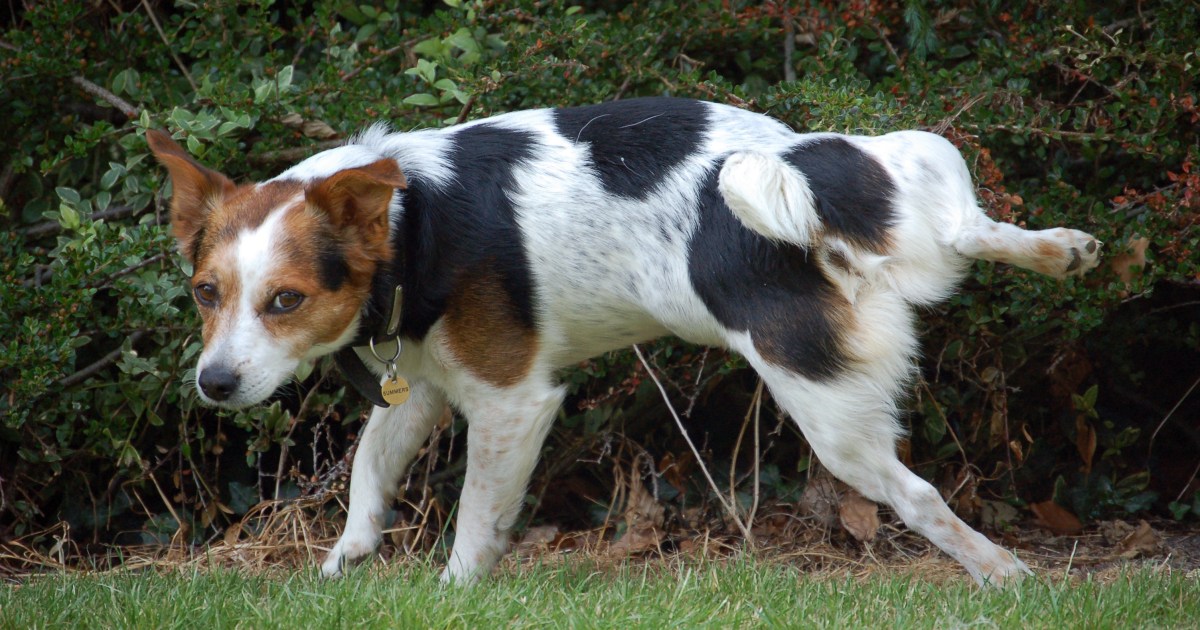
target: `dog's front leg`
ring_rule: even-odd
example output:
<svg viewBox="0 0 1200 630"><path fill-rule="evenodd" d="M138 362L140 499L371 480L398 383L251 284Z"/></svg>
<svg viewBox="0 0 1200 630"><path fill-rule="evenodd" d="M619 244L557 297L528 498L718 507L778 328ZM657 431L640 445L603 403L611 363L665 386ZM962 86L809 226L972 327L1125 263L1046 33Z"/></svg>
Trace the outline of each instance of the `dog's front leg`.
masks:
<svg viewBox="0 0 1200 630"><path fill-rule="evenodd" d="M506 549L509 532L522 505L527 485L548 431L565 394L565 388L550 386L547 381L530 378L513 387L501 391L483 384L469 387L462 400L462 409L468 419L468 467L459 505L455 540L448 565L442 575L442 581L465 585L487 574Z"/></svg>
<svg viewBox="0 0 1200 630"><path fill-rule="evenodd" d="M445 405L444 395L425 381L412 381L410 400L400 405L373 409L354 458L351 477L349 513L344 532L321 566L325 577L339 577L347 565L361 560L374 551L380 541L383 523L401 475L430 434Z"/></svg>

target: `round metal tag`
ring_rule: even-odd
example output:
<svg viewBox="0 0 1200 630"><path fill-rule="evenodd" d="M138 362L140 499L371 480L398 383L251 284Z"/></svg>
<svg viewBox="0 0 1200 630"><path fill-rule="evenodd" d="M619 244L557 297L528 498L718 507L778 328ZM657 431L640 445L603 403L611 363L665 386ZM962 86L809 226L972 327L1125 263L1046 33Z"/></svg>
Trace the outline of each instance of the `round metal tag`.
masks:
<svg viewBox="0 0 1200 630"><path fill-rule="evenodd" d="M406 379L398 375L395 375L389 379L384 380L381 389L381 393L384 400L391 405L398 405L402 404L408 400L410 395L410 386Z"/></svg>

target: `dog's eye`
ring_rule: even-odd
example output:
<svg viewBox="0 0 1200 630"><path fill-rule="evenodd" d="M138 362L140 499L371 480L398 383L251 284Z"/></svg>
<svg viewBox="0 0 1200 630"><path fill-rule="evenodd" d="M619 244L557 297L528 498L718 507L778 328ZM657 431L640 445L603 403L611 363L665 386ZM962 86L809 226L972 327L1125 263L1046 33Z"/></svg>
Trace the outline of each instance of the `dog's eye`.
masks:
<svg viewBox="0 0 1200 630"><path fill-rule="evenodd" d="M284 313L293 310L300 305L305 296L293 291L283 291L276 294L273 299L271 304L270 311L274 313Z"/></svg>
<svg viewBox="0 0 1200 630"><path fill-rule="evenodd" d="M217 288L210 284L205 283L196 286L194 289L194 295L198 303L203 306L208 307L213 306L218 298Z"/></svg>

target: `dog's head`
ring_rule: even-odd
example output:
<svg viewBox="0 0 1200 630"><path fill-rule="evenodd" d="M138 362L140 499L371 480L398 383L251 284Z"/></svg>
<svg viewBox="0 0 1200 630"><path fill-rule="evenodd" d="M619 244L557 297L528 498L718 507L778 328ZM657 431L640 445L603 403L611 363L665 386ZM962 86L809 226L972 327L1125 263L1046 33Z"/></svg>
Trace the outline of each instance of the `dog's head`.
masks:
<svg viewBox="0 0 1200 630"><path fill-rule="evenodd" d="M202 316L204 349L196 369L197 388L205 402L228 407L243 407L263 401L290 377L301 361L335 351L355 336L360 311L367 298L374 273L392 254L389 239L389 206L396 188L405 188L405 178L393 160L383 159L308 180L273 180L261 184L235 185L229 178L198 163L164 132L153 130L146 135L153 154L168 169L173 187L170 220L181 251L193 264L192 293Z"/></svg>

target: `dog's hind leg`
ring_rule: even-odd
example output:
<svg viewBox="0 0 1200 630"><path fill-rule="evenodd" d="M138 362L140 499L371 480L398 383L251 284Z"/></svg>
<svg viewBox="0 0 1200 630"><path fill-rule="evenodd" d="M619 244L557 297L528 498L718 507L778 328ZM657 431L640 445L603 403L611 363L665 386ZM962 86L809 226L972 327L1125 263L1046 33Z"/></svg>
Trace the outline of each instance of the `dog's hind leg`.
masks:
<svg viewBox="0 0 1200 630"><path fill-rule="evenodd" d="M1011 224L992 221L980 213L977 221L972 226L965 226L952 245L961 254L966 257L1011 264L1057 278L1083 274L1099 265L1100 242L1091 235L1081 231L1067 228L1055 228L1043 230L1026 230Z"/></svg>
<svg viewBox="0 0 1200 630"><path fill-rule="evenodd" d="M429 437L433 427L445 408L445 399L436 388L424 381L412 381L409 401L386 408L374 407L354 457L351 477L349 513L344 531L321 566L324 577L339 577L347 565L360 561L375 550L380 541L383 523L401 476L419 449Z"/></svg>
<svg viewBox="0 0 1200 630"><path fill-rule="evenodd" d="M908 380L915 343L911 323L895 318L886 325L861 334L847 344L858 358L851 358L838 374L825 378L810 378L762 358L748 339L732 339L731 347L743 353L765 381L777 403L795 420L819 460L832 474L871 499L891 506L906 524L960 562L979 584L1000 584L1019 579L1029 569L1013 555L968 526L952 512L934 487L905 467L896 455L896 442L901 430L895 419L897 399Z"/></svg>
<svg viewBox="0 0 1200 630"><path fill-rule="evenodd" d="M509 532L522 506L529 479L538 459L544 441L566 392L564 387L551 385L549 377L533 373L512 387L498 388L466 377L456 393L455 400L468 419L467 452L467 471L458 509L454 544L448 564L441 577L444 582L467 584L486 576L507 547Z"/></svg>

